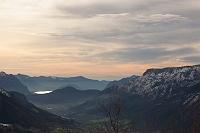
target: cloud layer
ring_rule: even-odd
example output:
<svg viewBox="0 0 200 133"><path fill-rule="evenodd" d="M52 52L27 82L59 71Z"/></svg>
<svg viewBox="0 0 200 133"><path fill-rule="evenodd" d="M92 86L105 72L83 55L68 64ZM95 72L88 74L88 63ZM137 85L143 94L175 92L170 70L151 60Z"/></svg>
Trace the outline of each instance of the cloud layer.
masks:
<svg viewBox="0 0 200 133"><path fill-rule="evenodd" d="M195 0L147 0L83 0L79 1L69 0L39 0L0 0L0 37L1 41L0 48L1 69L11 72L24 72L34 74L40 74L39 70L44 70L42 74L49 75L77 75L82 74L93 77L102 78L115 78L135 74L141 74L147 67L160 67L178 65L199 64L200 40L199 36L200 34L200 2ZM91 69L98 68L99 72ZM36 68L29 68L33 66Z"/></svg>

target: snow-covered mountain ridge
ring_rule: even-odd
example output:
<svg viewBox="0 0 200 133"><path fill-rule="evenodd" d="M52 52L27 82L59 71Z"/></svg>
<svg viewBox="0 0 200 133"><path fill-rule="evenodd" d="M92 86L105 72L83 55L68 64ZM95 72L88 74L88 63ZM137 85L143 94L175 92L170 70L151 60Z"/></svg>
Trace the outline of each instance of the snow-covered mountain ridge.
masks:
<svg viewBox="0 0 200 133"><path fill-rule="evenodd" d="M117 84L119 90L127 91L128 92L133 94L137 94L142 96L146 96L154 98L167 97L171 97L182 91L185 91L184 88L189 88L198 84L200 84L200 65L195 65L193 66L173 67L166 68L160 69L150 69L146 70L142 76L134 76L134 78L126 78L121 80L117 82L111 82L109 86L111 89L111 86L115 86L115 88Z"/></svg>
<svg viewBox="0 0 200 133"><path fill-rule="evenodd" d="M137 94L150 96L156 98L154 97L170 96L175 95L177 91L181 91L182 90L178 90L181 88L193 86L199 83L200 83L200 65L196 65L194 66L174 67L169 68L157 69L149 69L140 77L135 80L131 81L129 88L129 90L133 93L137 93Z"/></svg>

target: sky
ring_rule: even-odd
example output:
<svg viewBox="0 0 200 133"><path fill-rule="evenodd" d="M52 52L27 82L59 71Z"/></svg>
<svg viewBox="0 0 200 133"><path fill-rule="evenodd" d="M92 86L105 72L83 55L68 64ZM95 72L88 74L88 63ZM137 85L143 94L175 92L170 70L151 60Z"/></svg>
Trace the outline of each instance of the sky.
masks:
<svg viewBox="0 0 200 133"><path fill-rule="evenodd" d="M200 64L200 0L0 0L0 70L9 73L22 73L32 75L73 76L83 75L84 76L97 79L117 79L132 75L141 75L147 68L157 68L175 66Z"/></svg>

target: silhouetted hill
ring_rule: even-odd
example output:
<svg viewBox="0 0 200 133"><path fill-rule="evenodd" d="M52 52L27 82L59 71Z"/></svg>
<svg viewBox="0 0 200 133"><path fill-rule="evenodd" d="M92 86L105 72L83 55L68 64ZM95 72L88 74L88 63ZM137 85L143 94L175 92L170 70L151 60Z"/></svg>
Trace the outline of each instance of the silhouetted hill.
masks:
<svg viewBox="0 0 200 133"><path fill-rule="evenodd" d="M33 94L28 96L29 101L30 101L40 107L49 111L53 113L55 113L64 117L67 112L67 108L68 109L83 103L88 100L92 99L100 94L100 91L96 90L79 90L73 87L64 87L64 88L56 90L50 93L42 95ZM68 117L70 117L69 115Z"/></svg>
<svg viewBox="0 0 200 133"><path fill-rule="evenodd" d="M73 87L64 87L66 88L59 89L54 91L50 93L41 95L35 94L28 96L28 99L34 103L41 103L45 104L52 103L67 103L74 102L72 103L84 101L88 99L90 99L98 95L100 91L96 90L79 90Z"/></svg>
<svg viewBox="0 0 200 133"><path fill-rule="evenodd" d="M13 125L27 129L35 128L37 129L44 130L48 131L48 129L59 128L59 127L66 128L75 128L75 124L76 125L75 121L71 120L64 119L55 115L51 114L36 107L32 104L27 101L24 95L21 94L16 92L8 92L2 89L0 91L0 123L4 123L4 125Z"/></svg>

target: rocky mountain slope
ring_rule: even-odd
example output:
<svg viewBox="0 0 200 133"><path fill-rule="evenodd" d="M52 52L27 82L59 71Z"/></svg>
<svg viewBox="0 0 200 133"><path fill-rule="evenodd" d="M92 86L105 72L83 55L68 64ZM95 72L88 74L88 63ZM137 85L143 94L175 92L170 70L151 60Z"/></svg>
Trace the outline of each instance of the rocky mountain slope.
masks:
<svg viewBox="0 0 200 133"><path fill-rule="evenodd" d="M0 72L0 88L3 88L7 90L8 91L15 91L26 95L30 94L30 93L27 87L20 82L15 76L11 74L7 74L4 72Z"/></svg>
<svg viewBox="0 0 200 133"><path fill-rule="evenodd" d="M115 86L115 88L119 88L124 91L130 91L128 89L131 82L139 78L140 76L133 75L133 76L121 79L122 80L114 81L110 82L106 87L104 91L111 89L112 90Z"/></svg>
<svg viewBox="0 0 200 133"><path fill-rule="evenodd" d="M176 67L160 69L150 69L146 71L143 75L135 80L130 81L130 86L128 86L129 91L132 93L133 93L145 96L149 96L154 98L165 97L169 97L175 95L177 91L178 92L181 91L180 89L196 85L196 84L200 83L200 65L196 65L194 66Z"/></svg>

